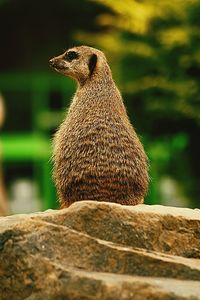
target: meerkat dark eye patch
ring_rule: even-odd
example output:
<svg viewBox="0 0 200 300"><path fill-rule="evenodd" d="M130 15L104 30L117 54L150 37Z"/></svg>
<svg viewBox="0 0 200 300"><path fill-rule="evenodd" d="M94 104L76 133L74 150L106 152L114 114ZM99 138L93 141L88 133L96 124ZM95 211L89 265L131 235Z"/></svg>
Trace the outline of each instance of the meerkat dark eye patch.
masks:
<svg viewBox="0 0 200 300"><path fill-rule="evenodd" d="M78 58L79 56L80 55L76 52L74 51L70 51L66 53L64 57L64 59L70 62L73 60Z"/></svg>
<svg viewBox="0 0 200 300"><path fill-rule="evenodd" d="M93 73L96 66L97 60L97 55L96 54L92 54L89 60L89 65L88 65L90 72L90 77L91 77Z"/></svg>

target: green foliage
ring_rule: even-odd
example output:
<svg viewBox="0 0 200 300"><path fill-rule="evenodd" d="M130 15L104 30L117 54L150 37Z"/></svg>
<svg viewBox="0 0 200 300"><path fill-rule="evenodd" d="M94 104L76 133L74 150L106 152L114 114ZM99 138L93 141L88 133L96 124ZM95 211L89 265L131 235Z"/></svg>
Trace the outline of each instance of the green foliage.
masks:
<svg viewBox="0 0 200 300"><path fill-rule="evenodd" d="M94 1L100 3L111 9L111 13L102 14L97 18L97 22L107 28L104 32L92 37L93 43L102 48L107 52L113 62L117 62L120 72L115 70L118 75L118 79L124 92L132 95L139 92L145 100L145 104L149 110L162 112L169 108L169 114L174 113L183 115L188 118L195 119L198 123L200 120L200 87L199 83L200 67L200 20L197 16L200 11L200 2L196 0L190 1L164 1L158 2L153 0L149 1L140 1L127 0L123 1L99 0ZM91 34L79 33L77 37L91 42Z"/></svg>

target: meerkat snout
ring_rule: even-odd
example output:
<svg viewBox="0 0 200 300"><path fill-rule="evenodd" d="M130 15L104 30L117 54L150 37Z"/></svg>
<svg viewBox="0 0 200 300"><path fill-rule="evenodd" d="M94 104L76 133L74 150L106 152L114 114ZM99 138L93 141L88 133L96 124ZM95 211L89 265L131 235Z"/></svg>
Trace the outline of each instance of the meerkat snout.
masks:
<svg viewBox="0 0 200 300"><path fill-rule="evenodd" d="M50 59L49 62L50 66L53 66L55 61L54 59Z"/></svg>
<svg viewBox="0 0 200 300"><path fill-rule="evenodd" d="M54 67L55 65L55 59L53 58L54 59L50 59L49 62L50 67Z"/></svg>
<svg viewBox="0 0 200 300"><path fill-rule="evenodd" d="M67 66L63 60L61 59L63 58L58 57L58 58L56 57L51 59L50 59L49 63L52 68L59 72L59 70L67 70L68 67Z"/></svg>

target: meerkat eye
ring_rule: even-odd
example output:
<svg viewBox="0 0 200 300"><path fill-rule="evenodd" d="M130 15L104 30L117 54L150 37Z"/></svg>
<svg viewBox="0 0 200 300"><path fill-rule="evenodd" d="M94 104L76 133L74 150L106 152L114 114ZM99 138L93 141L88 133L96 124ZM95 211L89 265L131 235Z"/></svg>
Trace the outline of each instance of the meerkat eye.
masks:
<svg viewBox="0 0 200 300"><path fill-rule="evenodd" d="M70 51L66 53L64 57L64 59L68 60L66 61L71 61L78 58L79 56L80 55L76 52L74 51Z"/></svg>

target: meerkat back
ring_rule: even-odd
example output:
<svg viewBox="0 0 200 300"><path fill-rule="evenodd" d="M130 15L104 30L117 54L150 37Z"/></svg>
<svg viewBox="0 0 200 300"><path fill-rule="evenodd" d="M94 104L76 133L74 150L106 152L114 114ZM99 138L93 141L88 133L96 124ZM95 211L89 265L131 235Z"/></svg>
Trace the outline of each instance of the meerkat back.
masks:
<svg viewBox="0 0 200 300"><path fill-rule="evenodd" d="M68 114L55 135L54 140L54 151L53 155L54 165L54 170L53 174L60 201L61 207L66 207L75 201L86 200L108 201L128 205L134 205L142 202L147 192L149 179L148 176L148 161L142 145L139 140L134 129L129 120L120 93L113 80L110 68L104 55L101 51L87 46L80 46L68 50L61 55L50 60L50 65L57 71L76 80L78 85L76 93L69 108Z"/></svg>

